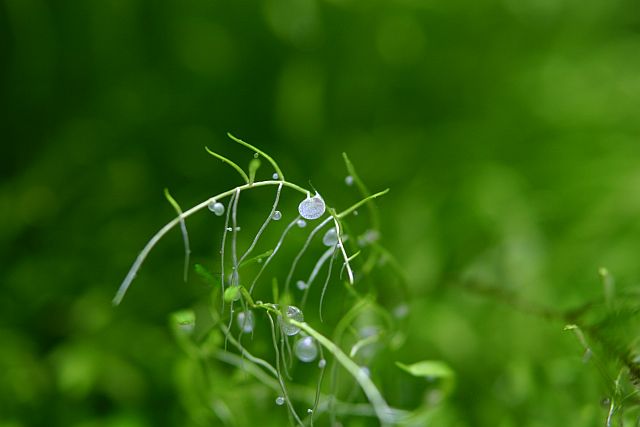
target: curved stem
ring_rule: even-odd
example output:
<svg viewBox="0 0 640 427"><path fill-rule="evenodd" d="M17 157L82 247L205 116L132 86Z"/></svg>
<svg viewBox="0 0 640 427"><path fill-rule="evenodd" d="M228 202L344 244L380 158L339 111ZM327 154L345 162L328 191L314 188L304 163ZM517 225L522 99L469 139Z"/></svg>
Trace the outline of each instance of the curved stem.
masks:
<svg viewBox="0 0 640 427"><path fill-rule="evenodd" d="M311 336L330 352L336 359L354 378L358 383L372 405L381 424L386 426L393 422L393 417L391 409L375 385L371 380L354 361L347 356L338 346L304 322L300 322L290 319L290 323L298 327Z"/></svg>
<svg viewBox="0 0 640 427"><path fill-rule="evenodd" d="M139 254L119 288L113 300L113 305L119 305L136 275L137 272L148 255L153 248L159 241L163 237L174 227L182 221L197 212L207 207L211 199L218 200L232 195L237 191L243 191L254 187L258 187L274 185L280 185L291 188L305 195L309 194L307 190L295 184L286 181L272 180L267 180L239 186L211 197L187 210L177 217L172 220L160 229L148 242Z"/></svg>

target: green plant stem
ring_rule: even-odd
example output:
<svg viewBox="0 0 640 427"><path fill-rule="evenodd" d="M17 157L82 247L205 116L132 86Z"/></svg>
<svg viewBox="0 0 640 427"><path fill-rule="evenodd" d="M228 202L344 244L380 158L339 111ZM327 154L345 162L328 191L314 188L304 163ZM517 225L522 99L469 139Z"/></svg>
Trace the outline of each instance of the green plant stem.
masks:
<svg viewBox="0 0 640 427"><path fill-rule="evenodd" d="M354 378L358 383L362 389L375 410L377 417L383 426L388 426L393 422L392 411L375 385L371 380L354 361L347 356L338 346L304 322L299 322L293 319L288 319L291 324L298 327L316 340L333 355L336 359Z"/></svg>
<svg viewBox="0 0 640 427"><path fill-rule="evenodd" d="M188 275L190 252L190 247L188 233L185 222L183 218L181 218L182 212L181 208L175 199L172 197L167 188L165 188L164 191L165 196L176 212L181 219L180 224L183 239L185 256L184 263L184 267L183 278L186 283L188 279Z"/></svg>
<svg viewBox="0 0 640 427"><path fill-rule="evenodd" d="M278 178L284 182L284 175L278 165L273 158L261 150L254 146L236 137L230 133L227 133L227 136L234 141L252 150L265 158L271 164L278 175Z"/></svg>
<svg viewBox="0 0 640 427"><path fill-rule="evenodd" d="M228 164L236 170L241 176L245 182L245 183L249 184L252 182L243 169L234 162L219 154L211 150L207 147L205 147L205 150L211 155L215 157L223 162Z"/></svg>
<svg viewBox="0 0 640 427"><path fill-rule="evenodd" d="M267 180L239 186L211 197L187 210L169 222L164 226L152 237L139 254L117 292L113 300L113 305L119 305L127 291L137 272L149 253L158 242L165 235L174 227L182 221L197 212L207 207L209 203L212 199L217 200L230 196L237 191L243 191L251 188L274 185L280 185L291 188L305 195L309 194L307 190L295 184L285 181Z"/></svg>

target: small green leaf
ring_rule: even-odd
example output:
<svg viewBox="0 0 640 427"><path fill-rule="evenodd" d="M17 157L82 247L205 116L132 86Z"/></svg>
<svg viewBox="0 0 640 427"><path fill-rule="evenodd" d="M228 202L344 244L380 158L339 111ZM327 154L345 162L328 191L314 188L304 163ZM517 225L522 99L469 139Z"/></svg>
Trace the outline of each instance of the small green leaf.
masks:
<svg viewBox="0 0 640 427"><path fill-rule="evenodd" d="M396 362L397 366L412 375L417 377L436 378L454 377L454 372L448 365L443 362L437 361L422 361L409 365L407 365L400 362Z"/></svg>
<svg viewBox="0 0 640 427"><path fill-rule="evenodd" d="M235 301L239 299L241 294L240 286L230 286L225 290L224 295L224 301L228 303Z"/></svg>
<svg viewBox="0 0 640 427"><path fill-rule="evenodd" d="M208 284L216 284L218 280L213 275L207 268L200 264L195 264L194 269L197 275Z"/></svg>
<svg viewBox="0 0 640 427"><path fill-rule="evenodd" d="M395 364L401 369L413 376L425 378L430 381L439 380L441 384L443 392L447 394L451 392L453 389L455 381L455 373L446 363L439 361L433 361L427 360L408 365L398 362Z"/></svg>
<svg viewBox="0 0 640 427"><path fill-rule="evenodd" d="M177 312L176 312L171 315L171 322L176 333L189 334L194 330L196 317L193 310L182 310Z"/></svg>
<svg viewBox="0 0 640 427"><path fill-rule="evenodd" d="M261 164L261 162L259 158L253 158L250 162L248 167L249 171L249 183L251 184L254 182L255 178L256 172L259 168Z"/></svg>

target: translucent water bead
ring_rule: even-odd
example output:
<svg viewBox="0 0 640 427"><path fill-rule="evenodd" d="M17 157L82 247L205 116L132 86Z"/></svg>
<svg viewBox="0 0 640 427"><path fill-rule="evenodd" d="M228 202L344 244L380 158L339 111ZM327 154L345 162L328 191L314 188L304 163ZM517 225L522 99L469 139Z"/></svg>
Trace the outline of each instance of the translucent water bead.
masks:
<svg viewBox="0 0 640 427"><path fill-rule="evenodd" d="M211 200L208 204L208 209L212 212L217 216L222 216L224 213L225 209L223 204L214 200Z"/></svg>
<svg viewBox="0 0 640 427"><path fill-rule="evenodd" d="M243 311L238 313L236 318L238 326L243 333L250 333L254 330L255 321L254 316L252 311Z"/></svg>
<svg viewBox="0 0 640 427"><path fill-rule="evenodd" d="M303 290L307 288L308 287L307 283L302 280L298 280L296 283L296 285L299 290Z"/></svg>
<svg viewBox="0 0 640 427"><path fill-rule="evenodd" d="M299 339L296 343L294 348L294 352L297 358L301 361L306 363L311 362L315 360L318 354L318 349L316 344L312 337L307 336Z"/></svg>
<svg viewBox="0 0 640 427"><path fill-rule="evenodd" d="M320 195L318 193L313 197L308 197L299 204L298 210L300 214L304 219L311 220L317 219L323 215L326 209L325 203Z"/></svg>
<svg viewBox="0 0 640 427"><path fill-rule="evenodd" d="M284 405L285 401L285 398L283 396L279 396L275 399L275 403L280 406Z"/></svg>
<svg viewBox="0 0 640 427"><path fill-rule="evenodd" d="M354 182L354 178L350 175L349 175L345 177L345 184L348 186L352 186Z"/></svg>
<svg viewBox="0 0 640 427"><path fill-rule="evenodd" d="M332 229L327 230L322 239L323 244L326 246L331 247L336 246L338 242L338 238L337 233L335 228L330 228Z"/></svg>
<svg viewBox="0 0 640 427"><path fill-rule="evenodd" d="M272 219L276 221L280 220L282 218L282 214L279 210L275 210L272 215Z"/></svg>
<svg viewBox="0 0 640 427"><path fill-rule="evenodd" d="M300 328L296 326L289 323L283 319L281 315L279 315L278 318L281 328L284 333L289 336L293 336L299 333ZM287 318L295 320L299 322L304 322L304 316L301 310L294 306L287 306L285 313Z"/></svg>
<svg viewBox="0 0 640 427"><path fill-rule="evenodd" d="M296 223L299 228L303 228L306 227L307 223L302 219L298 219L296 222Z"/></svg>

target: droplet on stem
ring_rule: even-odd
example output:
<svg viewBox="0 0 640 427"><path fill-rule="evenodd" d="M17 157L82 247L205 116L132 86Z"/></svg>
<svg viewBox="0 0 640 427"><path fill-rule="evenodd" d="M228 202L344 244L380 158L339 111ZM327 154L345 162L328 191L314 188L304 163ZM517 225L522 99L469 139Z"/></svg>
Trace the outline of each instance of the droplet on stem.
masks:
<svg viewBox="0 0 640 427"><path fill-rule="evenodd" d="M332 247L337 245L338 243L338 238L337 233L335 228L330 228L324 235L322 239L322 241L325 246Z"/></svg>
<svg viewBox="0 0 640 427"><path fill-rule="evenodd" d="M279 179L279 175L277 173L273 173L272 178L274 179L272 180L277 180Z"/></svg>
<svg viewBox="0 0 640 427"><path fill-rule="evenodd" d="M282 218L282 214L279 210L275 210L272 215L272 219L276 221L280 220Z"/></svg>
<svg viewBox="0 0 640 427"><path fill-rule="evenodd" d="M297 358L301 361L306 363L311 362L316 359L318 353L318 349L316 344L312 337L307 336L302 338L297 341L294 348L294 352Z"/></svg>
<svg viewBox="0 0 640 427"><path fill-rule="evenodd" d="M250 333L254 330L255 321L254 316L252 311L242 311L237 314L237 322L238 326L243 333Z"/></svg>
<svg viewBox="0 0 640 427"><path fill-rule="evenodd" d="M299 333L300 328L296 326L291 324L286 320L282 318L282 315L278 315L278 319L282 330L285 334L289 336L293 336ZM292 319L299 322L304 322L304 317L303 312L298 308L294 306L287 306L285 313L287 319Z"/></svg>
<svg viewBox="0 0 640 427"><path fill-rule="evenodd" d="M348 186L352 186L354 182L354 178L350 175L349 175L345 177L345 184Z"/></svg>
<svg viewBox="0 0 640 427"><path fill-rule="evenodd" d="M302 219L298 219L296 222L296 223L299 228L303 228L306 227L307 223Z"/></svg>
<svg viewBox="0 0 640 427"><path fill-rule="evenodd" d="M223 204L212 199L208 204L208 209L212 212L217 216L222 216L224 213L225 209Z"/></svg>
<svg viewBox="0 0 640 427"><path fill-rule="evenodd" d="M309 286L302 280L298 280L296 283L296 285L299 290L303 290L307 288Z"/></svg>
<svg viewBox="0 0 640 427"><path fill-rule="evenodd" d="M280 406L284 405L285 401L285 398L283 396L279 396L275 399L275 403Z"/></svg>

